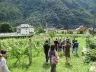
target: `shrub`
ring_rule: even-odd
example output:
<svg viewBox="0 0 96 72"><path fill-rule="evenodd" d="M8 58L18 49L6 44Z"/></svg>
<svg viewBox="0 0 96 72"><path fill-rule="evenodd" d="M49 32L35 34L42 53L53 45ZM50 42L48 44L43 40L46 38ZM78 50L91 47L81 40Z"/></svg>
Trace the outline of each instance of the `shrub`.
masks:
<svg viewBox="0 0 96 72"><path fill-rule="evenodd" d="M90 49L89 54L89 58L90 56L91 61L96 61L96 49Z"/></svg>
<svg viewBox="0 0 96 72"><path fill-rule="evenodd" d="M95 49L96 47L96 41L92 39L93 40L89 40L89 46L91 49Z"/></svg>
<svg viewBox="0 0 96 72"><path fill-rule="evenodd" d="M96 61L96 40L95 39L91 39L86 43L90 44L88 45L90 49L89 48L89 52L85 55L85 62L87 63L91 61L94 62L92 61Z"/></svg>
<svg viewBox="0 0 96 72"><path fill-rule="evenodd" d="M51 38L55 37L57 34L57 33L53 31L54 32L50 32L48 33Z"/></svg>
<svg viewBox="0 0 96 72"><path fill-rule="evenodd" d="M37 33L44 33L45 32L43 28L42 27L38 27L37 29Z"/></svg>
<svg viewBox="0 0 96 72"><path fill-rule="evenodd" d="M91 54L87 53L84 58L84 62L87 63L89 63L91 61L91 57L89 55Z"/></svg>

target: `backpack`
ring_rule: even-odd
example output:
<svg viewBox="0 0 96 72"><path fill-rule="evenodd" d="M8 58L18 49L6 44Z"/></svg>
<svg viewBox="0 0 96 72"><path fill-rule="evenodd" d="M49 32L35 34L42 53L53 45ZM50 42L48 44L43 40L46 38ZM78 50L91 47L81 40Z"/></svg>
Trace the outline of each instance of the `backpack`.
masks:
<svg viewBox="0 0 96 72"><path fill-rule="evenodd" d="M58 58L55 56L53 56L52 59L52 64L57 64L58 62Z"/></svg>

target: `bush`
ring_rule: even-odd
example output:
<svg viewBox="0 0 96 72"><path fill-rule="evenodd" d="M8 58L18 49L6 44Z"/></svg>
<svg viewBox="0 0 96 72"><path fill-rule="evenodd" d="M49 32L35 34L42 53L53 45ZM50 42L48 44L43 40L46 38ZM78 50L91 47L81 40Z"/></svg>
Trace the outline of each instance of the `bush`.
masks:
<svg viewBox="0 0 96 72"><path fill-rule="evenodd" d="M96 61L96 49L90 49L89 54L89 58L90 56L91 61Z"/></svg>
<svg viewBox="0 0 96 72"><path fill-rule="evenodd" d="M93 40L89 40L89 46L91 49L95 49L96 47L96 41L92 39Z"/></svg>
<svg viewBox="0 0 96 72"><path fill-rule="evenodd" d="M1 23L0 26L0 33L2 33L13 32L12 27L11 25L10 27L10 24L6 22L7 23Z"/></svg>
<svg viewBox="0 0 96 72"><path fill-rule="evenodd" d="M91 54L87 53L84 58L84 62L87 63L89 63L91 61L91 57L89 55Z"/></svg>
<svg viewBox="0 0 96 72"><path fill-rule="evenodd" d="M88 53L85 55L85 59L84 62L87 63L91 62L92 60L92 62L96 61L96 49L90 49Z"/></svg>
<svg viewBox="0 0 96 72"><path fill-rule="evenodd" d="M96 61L96 40L92 39L87 42L89 44L89 48L90 48L88 53L86 54L85 59L86 64L87 63L91 61L94 62L92 61Z"/></svg>
<svg viewBox="0 0 96 72"><path fill-rule="evenodd" d="M80 34L83 34L85 32L81 31L80 30Z"/></svg>
<svg viewBox="0 0 96 72"><path fill-rule="evenodd" d="M42 27L38 27L37 29L37 33L44 33L45 32L43 28Z"/></svg>
<svg viewBox="0 0 96 72"><path fill-rule="evenodd" d="M53 31L54 32L50 32L48 33L51 38L55 37L57 34L57 33Z"/></svg>

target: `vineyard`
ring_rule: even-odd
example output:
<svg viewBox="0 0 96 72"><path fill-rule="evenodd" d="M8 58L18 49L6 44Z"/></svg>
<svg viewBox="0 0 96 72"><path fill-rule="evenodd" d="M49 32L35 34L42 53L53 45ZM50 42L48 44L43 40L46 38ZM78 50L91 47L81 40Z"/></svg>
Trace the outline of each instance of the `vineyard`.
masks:
<svg viewBox="0 0 96 72"><path fill-rule="evenodd" d="M7 50L7 60L8 66L11 72L50 72L50 64L46 65L45 62L45 58L43 49L43 45L45 40L50 38L51 42L56 38L59 38L64 39L65 36L63 35L56 35L56 37L54 36L50 36L50 37L46 35L36 35L32 37L31 36L32 44L32 63L33 64L29 65L29 59L28 55L29 56L28 52L29 44L29 39L27 37L23 38L11 38L1 39L0 42L0 48ZM64 72L88 72L88 71L90 67L93 63L93 62L88 63L84 63L84 59L82 55L82 48L85 47L86 47L86 37L83 36L85 35L78 35L80 36L75 36L79 43L79 55L78 57L74 57L73 53L72 55L72 49L71 52L71 65L69 66L66 65L65 57L63 56L63 52L61 52L62 54L60 57L59 62L57 66L57 72L61 72L59 71ZM73 38L73 36L69 35L65 35L68 36L70 39L71 41Z"/></svg>

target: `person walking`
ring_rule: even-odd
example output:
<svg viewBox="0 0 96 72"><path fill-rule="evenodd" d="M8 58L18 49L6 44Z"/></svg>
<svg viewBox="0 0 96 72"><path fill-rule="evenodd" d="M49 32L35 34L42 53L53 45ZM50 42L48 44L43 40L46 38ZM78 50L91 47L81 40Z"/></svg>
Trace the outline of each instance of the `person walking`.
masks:
<svg viewBox="0 0 96 72"><path fill-rule="evenodd" d="M55 49L54 45L51 45L51 48L49 52L50 60L50 65L51 63L52 57L53 53L54 55Z"/></svg>
<svg viewBox="0 0 96 72"><path fill-rule="evenodd" d="M44 51L46 60L46 64L48 64L48 60L49 58L48 54L49 52L50 46L47 40L46 40L43 47L44 47Z"/></svg>
<svg viewBox="0 0 96 72"><path fill-rule="evenodd" d="M55 39L54 44L56 51L58 50L58 43L59 45L58 40L56 37L56 41Z"/></svg>
<svg viewBox="0 0 96 72"><path fill-rule="evenodd" d="M73 52L76 57L78 54L77 52L78 50L79 43L76 41L78 40L76 40L73 45Z"/></svg>
<svg viewBox="0 0 96 72"><path fill-rule="evenodd" d="M62 42L60 38L58 42L59 43L58 46L58 52L60 53L62 49Z"/></svg>
<svg viewBox="0 0 96 72"><path fill-rule="evenodd" d="M75 37L72 41L72 54L74 50L74 47L73 46L76 40Z"/></svg>
<svg viewBox="0 0 96 72"><path fill-rule="evenodd" d="M51 72L56 72L56 66L58 62L58 60L59 58L57 53L56 50L52 56L51 65Z"/></svg>
<svg viewBox="0 0 96 72"><path fill-rule="evenodd" d="M64 38L63 42L62 40L62 46L63 52L65 55L64 51L65 53L65 47L66 39Z"/></svg>
<svg viewBox="0 0 96 72"><path fill-rule="evenodd" d="M66 62L69 63L70 56L70 52L71 42L70 44L69 39L67 39L65 45L65 52Z"/></svg>
<svg viewBox="0 0 96 72"><path fill-rule="evenodd" d="M10 72L7 65L5 57L6 55L6 51L5 50L1 50L0 53L0 72Z"/></svg>

